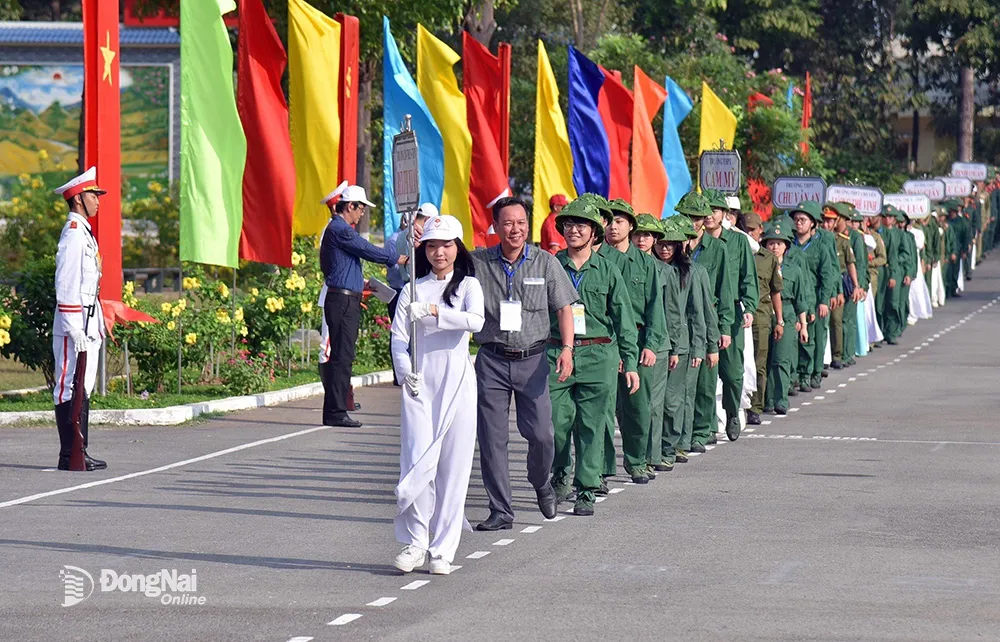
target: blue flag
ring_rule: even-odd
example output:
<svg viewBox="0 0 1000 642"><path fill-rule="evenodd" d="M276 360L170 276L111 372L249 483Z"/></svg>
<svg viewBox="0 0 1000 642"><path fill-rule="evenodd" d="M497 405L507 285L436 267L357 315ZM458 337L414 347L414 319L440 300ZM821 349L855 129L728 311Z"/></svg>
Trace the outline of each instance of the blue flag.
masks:
<svg viewBox="0 0 1000 642"><path fill-rule="evenodd" d="M664 108L662 154L669 182L668 190L662 214L663 219L673 215L675 206L683 196L692 189L692 181L679 136L678 129L681 123L691 111L693 106L690 98L682 88L667 75L665 82L667 97Z"/></svg>
<svg viewBox="0 0 1000 642"><path fill-rule="evenodd" d="M573 161L573 181L578 194L589 192L608 197L610 184L610 154L608 138L598 107L599 93L604 82L604 75L600 68L570 45L569 50L569 103L568 132Z"/></svg>
<svg viewBox="0 0 1000 642"><path fill-rule="evenodd" d="M794 110L794 102L793 98L794 94L794 84L789 83L786 93L786 100L787 106L789 110Z"/></svg>
<svg viewBox="0 0 1000 642"><path fill-rule="evenodd" d="M411 126L416 134L419 153L419 166L421 202L430 202L440 208L444 184L444 148L441 133L404 62L391 32L388 17L383 17L384 59L383 64L384 86L383 129L383 193L384 233L387 238L399 228L400 215L396 208L392 180L392 138L399 134L405 115L411 115Z"/></svg>

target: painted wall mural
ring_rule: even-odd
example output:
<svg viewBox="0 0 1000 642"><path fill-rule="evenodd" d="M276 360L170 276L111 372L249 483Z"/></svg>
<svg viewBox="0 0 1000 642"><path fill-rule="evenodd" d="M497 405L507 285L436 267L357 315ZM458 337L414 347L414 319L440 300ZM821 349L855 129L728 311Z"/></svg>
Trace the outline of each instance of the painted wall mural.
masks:
<svg viewBox="0 0 1000 642"><path fill-rule="evenodd" d="M28 65L0 66L0 181L25 173L65 172L76 168L83 88L83 65L38 66ZM131 182L144 184L152 178L164 178L168 175L170 124L170 71L168 66L122 66L121 77L122 173Z"/></svg>

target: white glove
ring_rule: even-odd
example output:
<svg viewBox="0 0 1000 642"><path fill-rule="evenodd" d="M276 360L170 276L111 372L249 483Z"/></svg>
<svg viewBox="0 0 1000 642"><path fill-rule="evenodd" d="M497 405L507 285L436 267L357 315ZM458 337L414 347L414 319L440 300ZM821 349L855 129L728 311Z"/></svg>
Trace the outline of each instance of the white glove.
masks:
<svg viewBox="0 0 1000 642"><path fill-rule="evenodd" d="M403 385L411 396L418 397L422 384L423 376L419 373L411 372L404 379Z"/></svg>
<svg viewBox="0 0 1000 642"><path fill-rule="evenodd" d="M74 344L75 352L78 354L87 350L87 337L83 330L74 328L69 331L69 335Z"/></svg>
<svg viewBox="0 0 1000 642"><path fill-rule="evenodd" d="M432 315L431 307L431 303L421 302L413 302L408 305L408 313L410 321L418 321L424 318Z"/></svg>

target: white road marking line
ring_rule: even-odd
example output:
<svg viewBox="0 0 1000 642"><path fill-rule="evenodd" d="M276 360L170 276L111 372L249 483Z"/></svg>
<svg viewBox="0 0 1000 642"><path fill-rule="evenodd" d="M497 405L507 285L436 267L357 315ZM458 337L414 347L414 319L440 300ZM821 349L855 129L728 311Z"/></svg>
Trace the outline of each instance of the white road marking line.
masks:
<svg viewBox="0 0 1000 642"><path fill-rule="evenodd" d="M328 426L319 426L271 438L256 441L185 460L146 470L60 489L45 492L0 503L0 509L30 502L36 500L100 486L165 471L200 462L243 450L300 436L323 430L329 430Z"/></svg>
<svg viewBox="0 0 1000 642"><path fill-rule="evenodd" d="M715 445L705 445L706 451L709 451L715 448Z"/></svg>
<svg viewBox="0 0 1000 642"><path fill-rule="evenodd" d="M313 637L299 636L298 637L294 637L289 639L288 642L309 642L313 640L314 638Z"/></svg>
<svg viewBox="0 0 1000 642"><path fill-rule="evenodd" d="M857 377L850 377L848 380L849 382L853 382L856 381Z"/></svg>
<svg viewBox="0 0 1000 642"><path fill-rule="evenodd" d="M847 386L847 384L846 383L842 383L838 385L839 388L843 388Z"/></svg>
<svg viewBox="0 0 1000 642"><path fill-rule="evenodd" d="M466 556L466 559L480 559L490 554L490 551L476 551Z"/></svg>
<svg viewBox="0 0 1000 642"><path fill-rule="evenodd" d="M493 543L494 546L506 546L516 541L512 538L506 538L504 539L500 539Z"/></svg>
<svg viewBox="0 0 1000 642"><path fill-rule="evenodd" d="M800 408L796 407L792 408L789 408L788 412L796 412L800 410Z"/></svg>
<svg viewBox="0 0 1000 642"><path fill-rule="evenodd" d="M777 420L778 419L782 419L786 418L787 415L776 415Z"/></svg>
<svg viewBox="0 0 1000 642"><path fill-rule="evenodd" d="M769 425L773 422L770 420L764 420L766 421L762 421L762 425ZM748 431L751 430L753 429L748 429Z"/></svg>
<svg viewBox="0 0 1000 642"><path fill-rule="evenodd" d="M828 394L832 394L836 392L836 389L828 389L830 390L826 390L827 395Z"/></svg>
<svg viewBox="0 0 1000 642"><path fill-rule="evenodd" d="M743 430L743 432L750 433L752 433L756 431L756 429L752 428L747 428ZM765 423L770 423L769 421ZM766 422L762 422L762 424L764 423Z"/></svg>
<svg viewBox="0 0 1000 642"><path fill-rule="evenodd" d="M600 503L606 500L608 498L606 497L598 497L596 498L595 499L595 503Z"/></svg>
<svg viewBox="0 0 1000 642"><path fill-rule="evenodd" d="M335 626L340 626L345 625L358 619L362 617L362 614L345 614L340 616L334 620L328 623L328 625Z"/></svg>
<svg viewBox="0 0 1000 642"><path fill-rule="evenodd" d="M687 456L692 457L698 456L702 453L696 452L689 452Z"/></svg>
<svg viewBox="0 0 1000 642"><path fill-rule="evenodd" d="M416 590L430 583L430 580L415 580L400 588L400 590Z"/></svg>
<svg viewBox="0 0 1000 642"><path fill-rule="evenodd" d="M523 533L527 533L529 534L534 533L542 529L542 526L528 526L526 527L519 532Z"/></svg>
<svg viewBox="0 0 1000 642"><path fill-rule="evenodd" d="M802 402L801 406L811 406L812 404L812 402Z"/></svg>
<svg viewBox="0 0 1000 642"><path fill-rule="evenodd" d="M385 606L393 602L398 598L395 597L383 597L378 599L367 604L367 606L378 607Z"/></svg>
<svg viewBox="0 0 1000 642"><path fill-rule="evenodd" d="M616 494L620 493L624 491L624 488L613 488L609 490L609 494Z"/></svg>
<svg viewBox="0 0 1000 642"><path fill-rule="evenodd" d="M48 469L44 469L40 472L54 472L58 470L54 468L46 468Z"/></svg>
<svg viewBox="0 0 1000 642"><path fill-rule="evenodd" d="M824 400L825 398L826 397L821 395L819 396L814 397L815 400Z"/></svg>

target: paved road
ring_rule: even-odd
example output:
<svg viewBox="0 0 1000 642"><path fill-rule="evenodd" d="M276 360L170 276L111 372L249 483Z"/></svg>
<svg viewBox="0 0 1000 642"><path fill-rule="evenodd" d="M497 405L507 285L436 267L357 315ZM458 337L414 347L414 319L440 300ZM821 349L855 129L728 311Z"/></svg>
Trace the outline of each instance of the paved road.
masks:
<svg viewBox="0 0 1000 642"><path fill-rule="evenodd" d="M390 566L398 547L392 536L393 488L398 472L398 392L390 387L360 390L365 428L352 430L319 427L319 399L248 412L183 427L96 429L92 451L112 464L101 473L59 473L45 470L55 464L55 432L50 428L0 430L0 640L433 640L452 639L515 640L665 639L696 640L1000 640L1000 491L1000 397L1000 302L1000 262L983 264L964 297L908 331L899 347L880 349L847 371L833 373L819 393L794 398L795 411L685 464L643 488L619 483L594 517L543 522L523 473L525 446L515 435L512 460L519 519L513 532L465 535L452 576L400 575ZM165 569L197 575L195 596L205 604L161 605L159 597L101 589L100 570L149 575ZM64 608L63 566L75 566L90 573L98 588L81 603ZM485 496L476 469L467 512L472 522L485 516Z"/></svg>

